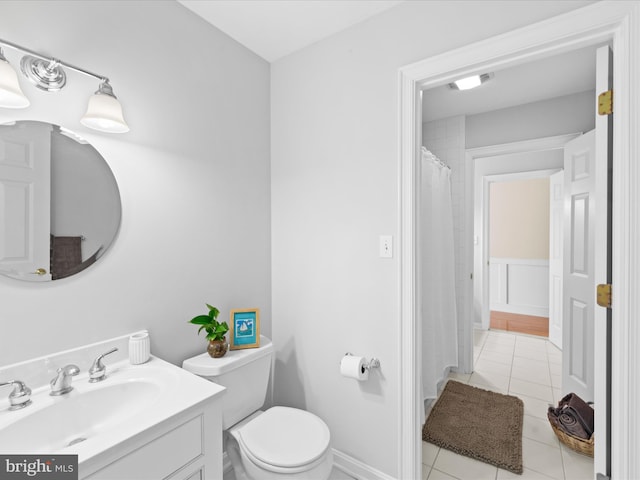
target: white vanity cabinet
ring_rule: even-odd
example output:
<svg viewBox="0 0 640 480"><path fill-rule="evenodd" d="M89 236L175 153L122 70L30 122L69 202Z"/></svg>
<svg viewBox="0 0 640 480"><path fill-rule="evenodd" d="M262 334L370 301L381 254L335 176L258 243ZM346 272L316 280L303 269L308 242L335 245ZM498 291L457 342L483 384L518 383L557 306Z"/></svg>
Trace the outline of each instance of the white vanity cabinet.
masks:
<svg viewBox="0 0 640 480"><path fill-rule="evenodd" d="M153 355L143 364L131 364L127 353L130 334L8 366L0 366L0 379L13 378L24 380L32 390L30 406L13 412L0 398L0 451L4 454L69 454L78 456L78 478L84 480L219 480L223 478L223 459L222 400L225 388L182 369ZM73 377L72 391L60 396L50 396L50 380L60 366L77 364L81 373ZM88 373L96 358L109 351L115 351L108 362L105 380L91 383Z"/></svg>
<svg viewBox="0 0 640 480"><path fill-rule="evenodd" d="M89 480L219 480L223 478L222 443L222 426L220 394L204 403L184 411L95 457L79 462L79 478Z"/></svg>

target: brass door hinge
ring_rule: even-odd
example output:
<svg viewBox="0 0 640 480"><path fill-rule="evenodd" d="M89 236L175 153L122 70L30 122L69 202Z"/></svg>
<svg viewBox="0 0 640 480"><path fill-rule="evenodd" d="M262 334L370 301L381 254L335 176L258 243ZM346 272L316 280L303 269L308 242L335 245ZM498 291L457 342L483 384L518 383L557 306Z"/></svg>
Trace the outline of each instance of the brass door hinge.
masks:
<svg viewBox="0 0 640 480"><path fill-rule="evenodd" d="M613 113L613 90L609 90L602 93L598 96L598 115L609 115Z"/></svg>
<svg viewBox="0 0 640 480"><path fill-rule="evenodd" d="M612 288L611 284L598 284L597 287L597 302L599 306L607 308L611 308L612 302Z"/></svg>

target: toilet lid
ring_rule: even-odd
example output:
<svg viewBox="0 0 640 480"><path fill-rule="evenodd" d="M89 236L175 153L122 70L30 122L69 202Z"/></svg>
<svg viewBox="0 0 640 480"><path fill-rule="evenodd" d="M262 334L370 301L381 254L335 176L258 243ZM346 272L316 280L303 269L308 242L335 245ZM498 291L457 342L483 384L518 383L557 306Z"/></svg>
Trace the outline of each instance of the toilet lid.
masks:
<svg viewBox="0 0 640 480"><path fill-rule="evenodd" d="M326 424L318 417L308 412L298 409L286 407L272 407L241 428L238 433L239 440L246 452L266 466L285 468L294 468L309 464L322 457L329 447L330 439L330 433Z"/></svg>

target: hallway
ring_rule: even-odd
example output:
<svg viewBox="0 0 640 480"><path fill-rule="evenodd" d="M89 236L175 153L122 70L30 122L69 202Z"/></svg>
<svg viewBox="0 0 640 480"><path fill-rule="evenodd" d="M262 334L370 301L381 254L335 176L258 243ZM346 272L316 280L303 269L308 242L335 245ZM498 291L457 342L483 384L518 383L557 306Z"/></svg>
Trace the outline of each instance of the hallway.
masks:
<svg viewBox="0 0 640 480"><path fill-rule="evenodd" d="M523 450L524 475L516 475L487 464L459 455L423 441L423 480L479 480L486 479L496 480L511 479L534 480L588 480L593 477L593 460L574 452L560 444L548 423L546 412L549 404L556 405L563 395L561 388L561 351L547 340L531 336L498 331L485 331L475 330L474 335L474 350L475 370L473 374L450 373L449 378L484 389L517 396L524 401Z"/></svg>

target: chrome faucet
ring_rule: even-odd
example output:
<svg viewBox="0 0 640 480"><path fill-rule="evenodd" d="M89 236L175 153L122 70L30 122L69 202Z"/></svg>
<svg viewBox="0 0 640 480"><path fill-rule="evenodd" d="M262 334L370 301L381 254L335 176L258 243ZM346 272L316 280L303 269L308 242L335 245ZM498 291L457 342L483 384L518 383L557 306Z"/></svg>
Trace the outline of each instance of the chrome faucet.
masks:
<svg viewBox="0 0 640 480"><path fill-rule="evenodd" d="M106 378L106 366L102 362L103 357L112 353L116 352L119 348L115 347L107 352L98 356L94 361L89 371L90 383L100 382Z"/></svg>
<svg viewBox="0 0 640 480"><path fill-rule="evenodd" d="M80 370L78 366L70 364L57 370L57 376L50 381L51 389L50 395L54 396L58 396L66 394L73 390L73 386L71 386L71 377L79 374Z"/></svg>
<svg viewBox="0 0 640 480"><path fill-rule="evenodd" d="M16 380L12 380L5 382L0 382L0 386L12 385L15 387L8 397L10 405L9 411L18 410L23 408L31 404L32 400L30 399L31 393L31 389L26 386L22 381Z"/></svg>

